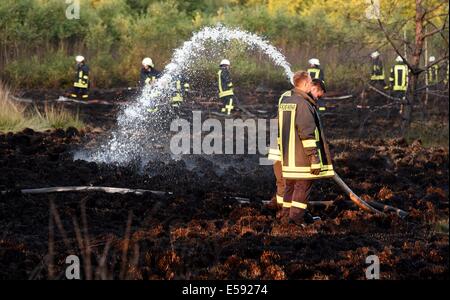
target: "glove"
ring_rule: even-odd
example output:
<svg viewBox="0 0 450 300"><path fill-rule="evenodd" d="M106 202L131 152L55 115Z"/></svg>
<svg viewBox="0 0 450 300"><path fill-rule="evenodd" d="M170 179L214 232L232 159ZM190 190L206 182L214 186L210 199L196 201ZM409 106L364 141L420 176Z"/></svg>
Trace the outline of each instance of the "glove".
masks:
<svg viewBox="0 0 450 300"><path fill-rule="evenodd" d="M311 168L310 173L313 175L319 175L321 171L320 165L320 161L319 157L317 153L316 153L309 156ZM313 168L314 165L314 167L318 166L318 168Z"/></svg>

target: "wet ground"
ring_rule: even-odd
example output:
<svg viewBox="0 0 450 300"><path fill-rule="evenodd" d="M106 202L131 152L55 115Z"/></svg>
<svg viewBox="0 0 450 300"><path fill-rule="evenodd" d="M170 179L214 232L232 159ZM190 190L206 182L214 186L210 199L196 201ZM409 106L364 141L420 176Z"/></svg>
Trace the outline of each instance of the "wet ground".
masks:
<svg viewBox="0 0 450 300"><path fill-rule="evenodd" d="M313 213L323 219L303 229L293 225L283 226L276 221L273 212L264 207L262 200L270 199L274 192L274 178L270 166L258 166L257 157L243 156L226 157L191 156L178 160L166 159L151 161L141 173L133 167L118 167L73 160L73 153L102 139L112 126L119 107L111 105L78 106L82 116L89 124L89 128L81 132L71 129L40 133L28 130L15 134L0 134L0 190L10 191L0 196L0 279L28 279L64 278L66 256L73 254L80 256L84 278L171 279L365 279L366 258L373 254L380 258L381 279L408 279L449 278L448 203L448 148L424 148L419 140L408 144L404 139L383 138L383 131L393 131L396 123L395 110L374 112L362 130L360 125L367 115L355 108L355 100L329 101L329 109L323 119L331 144L336 170L352 189L366 201L375 200L401 208L410 214L406 221L392 215L386 218L369 215L351 206L346 198L331 180L316 182L312 197L313 201L335 201L334 205L314 207ZM144 194L67 193L61 194L27 195L19 193L17 189L59 186L86 186L90 185L135 188L172 192L164 195ZM270 116L272 96L247 95L243 101L253 113ZM236 197L248 198L250 203L241 204Z"/></svg>

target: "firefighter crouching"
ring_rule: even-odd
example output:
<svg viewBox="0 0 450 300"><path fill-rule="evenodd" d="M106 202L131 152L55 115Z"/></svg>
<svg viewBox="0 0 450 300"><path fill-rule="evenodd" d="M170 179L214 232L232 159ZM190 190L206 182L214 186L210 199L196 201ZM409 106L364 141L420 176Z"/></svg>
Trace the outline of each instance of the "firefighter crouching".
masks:
<svg viewBox="0 0 450 300"><path fill-rule="evenodd" d="M294 76L294 89L284 95L279 106L278 113L282 175L285 180L285 188L283 200L283 207L279 216L282 224L292 223L302 227L313 220L308 220L309 214L305 214L314 180L333 177L334 173L331 157L322 127L318 112L316 101L310 94L312 87L312 80L307 71L299 71Z"/></svg>
<svg viewBox="0 0 450 300"><path fill-rule="evenodd" d="M231 78L230 69L230 61L227 59L223 59L220 64L220 69L217 74L218 76L218 82L219 98L222 102L221 114L222 113L230 115L234 109L234 96L233 83Z"/></svg>
<svg viewBox="0 0 450 300"><path fill-rule="evenodd" d="M89 67L86 65L84 56L78 55L80 56L76 56L76 75L75 80L73 84L73 91L70 96L75 99L87 100L89 96Z"/></svg>

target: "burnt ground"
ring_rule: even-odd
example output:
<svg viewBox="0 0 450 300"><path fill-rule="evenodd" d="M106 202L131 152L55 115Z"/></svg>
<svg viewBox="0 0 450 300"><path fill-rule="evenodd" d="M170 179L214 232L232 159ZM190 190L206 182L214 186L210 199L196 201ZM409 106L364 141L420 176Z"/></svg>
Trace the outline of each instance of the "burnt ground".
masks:
<svg viewBox="0 0 450 300"><path fill-rule="evenodd" d="M448 147L424 147L422 142L393 138L398 121L395 110L373 112L362 132L360 125L368 114L355 108L355 100L330 101L329 109L323 119L331 144L336 170L353 190L366 201L377 200L406 210L410 215L405 221L393 216L383 218L367 214L350 205L340 190L329 180L316 182L311 200L335 201L334 205L314 208L313 212L323 219L304 229L291 225L283 227L276 220L273 212L264 207L261 200L270 199L275 189L271 166L254 166L241 157L230 158L234 162L216 171L221 158L199 156L185 160L163 160L150 162L143 173L131 167L117 167L72 159L74 151L102 138L113 125L118 108L111 105L67 106L81 111L81 115L90 125L80 133L73 129L42 132L25 131L15 134L0 134L0 190L10 190L0 197L0 279L32 279L64 278L65 258L73 253L82 259L83 278L172 279L365 279L366 256L374 254L380 258L381 279L448 279L449 263L448 219ZM171 191L170 195L128 195L96 193L74 193L35 195L21 195L17 189L76 185L109 186ZM273 96L247 95L243 102L256 112L270 111ZM448 118L448 110L438 108L433 112L436 118ZM235 197L250 198L250 203L241 205ZM257 100L261 104L251 106Z"/></svg>

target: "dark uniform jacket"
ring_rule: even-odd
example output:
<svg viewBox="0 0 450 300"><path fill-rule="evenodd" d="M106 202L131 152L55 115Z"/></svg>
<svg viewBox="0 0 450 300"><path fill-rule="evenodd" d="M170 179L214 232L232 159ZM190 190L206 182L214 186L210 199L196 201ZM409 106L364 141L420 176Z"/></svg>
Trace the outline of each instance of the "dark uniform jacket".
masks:
<svg viewBox="0 0 450 300"><path fill-rule="evenodd" d="M308 68L307 72L309 73L312 79L319 79L325 82L325 75L323 70L318 66L316 66Z"/></svg>
<svg viewBox="0 0 450 300"><path fill-rule="evenodd" d="M140 86L143 87L147 84L152 84L156 79L160 77L160 72L157 70L153 68L149 68L149 69L142 68L140 74Z"/></svg>
<svg viewBox="0 0 450 300"><path fill-rule="evenodd" d="M175 90L172 96L172 105L177 106L184 100L184 96L190 91L190 84L189 84L184 76L183 76L179 78L174 82L175 86Z"/></svg>
<svg viewBox="0 0 450 300"><path fill-rule="evenodd" d="M76 75L74 83L74 87L76 88L87 89L89 88L89 68L87 65L83 64L77 64L77 68Z"/></svg>
<svg viewBox="0 0 450 300"><path fill-rule="evenodd" d="M374 59L373 58L372 65L371 80L374 81L385 81L385 74L383 65L382 61L378 58Z"/></svg>
<svg viewBox="0 0 450 300"><path fill-rule="evenodd" d="M395 91L405 92L407 91L409 72L408 66L404 63L398 62L391 68L390 81L392 86L392 90Z"/></svg>
<svg viewBox="0 0 450 300"><path fill-rule="evenodd" d="M219 98L221 98L234 95L232 79L231 80L231 75L228 69L229 68L221 68L218 72L218 80Z"/></svg>
<svg viewBox="0 0 450 300"><path fill-rule="evenodd" d="M328 178L334 176L334 172L330 152L325 137L315 102L309 95L301 91L295 89L283 95L280 103L278 112L280 141L280 148L282 164L283 177L287 179L311 179ZM319 175L313 175L310 173L311 169L311 165L309 156L316 153L319 157L321 171ZM315 170L319 166L313 166Z"/></svg>

